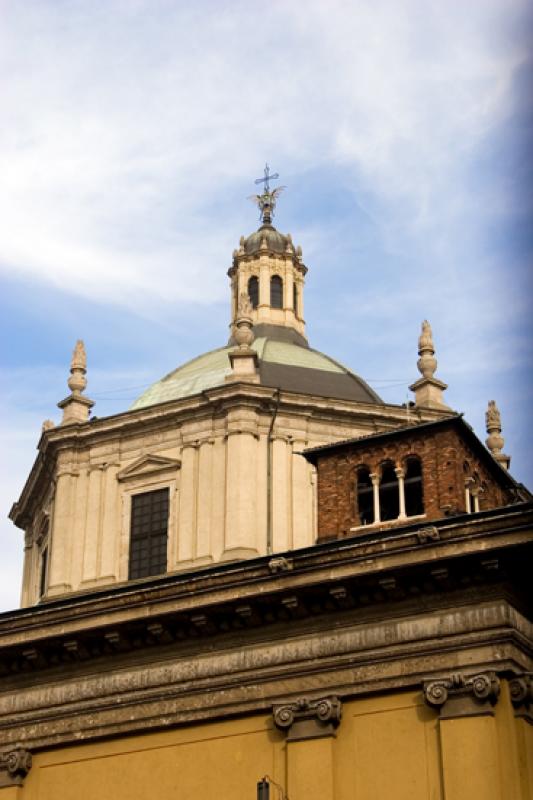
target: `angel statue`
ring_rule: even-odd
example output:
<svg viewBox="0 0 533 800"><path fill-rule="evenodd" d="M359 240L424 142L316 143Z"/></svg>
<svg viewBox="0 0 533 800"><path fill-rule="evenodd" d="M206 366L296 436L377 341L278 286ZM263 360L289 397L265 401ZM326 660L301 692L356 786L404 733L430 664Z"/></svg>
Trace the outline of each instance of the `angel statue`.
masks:
<svg viewBox="0 0 533 800"><path fill-rule="evenodd" d="M264 222L270 222L273 217L277 199L286 186L280 186L270 191L266 190L260 195L252 195L247 198L258 206L260 210L260 219Z"/></svg>

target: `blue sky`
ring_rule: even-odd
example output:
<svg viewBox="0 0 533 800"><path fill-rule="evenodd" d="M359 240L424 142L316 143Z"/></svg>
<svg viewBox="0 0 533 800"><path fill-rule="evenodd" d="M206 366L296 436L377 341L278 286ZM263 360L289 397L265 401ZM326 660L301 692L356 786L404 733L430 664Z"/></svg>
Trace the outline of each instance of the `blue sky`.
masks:
<svg viewBox="0 0 533 800"><path fill-rule="evenodd" d="M125 410L144 387L193 356L226 342L230 300L226 272L240 235L257 227L257 212L247 200L267 159L287 187L278 205L276 225L301 245L309 270L305 299L309 341L365 377L388 402L403 403L416 373L416 341L423 318L432 322L441 379L449 384L447 399L484 439L484 412L489 398L499 404L514 476L533 486L533 468L529 438L531 394L532 139L531 5L525 0L410 0L273 2L269 3L150 0L25 0L0 0L0 274L2 283L1 512L0 609L18 605L23 534L4 519L30 471L43 419L60 419L56 403L66 395L69 360L75 339L83 337L89 354L88 389L98 416Z"/></svg>

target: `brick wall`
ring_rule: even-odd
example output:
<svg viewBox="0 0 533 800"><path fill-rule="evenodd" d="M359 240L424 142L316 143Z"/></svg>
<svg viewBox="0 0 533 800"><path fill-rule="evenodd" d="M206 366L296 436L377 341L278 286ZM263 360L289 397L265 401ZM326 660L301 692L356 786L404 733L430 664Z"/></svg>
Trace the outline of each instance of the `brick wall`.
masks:
<svg viewBox="0 0 533 800"><path fill-rule="evenodd" d="M383 461L393 461L396 467L404 467L408 456L417 456L422 464L422 478L424 501L425 520L429 521L441 518L449 514L466 512L465 481L467 477L475 478L472 484L485 490L479 495L480 510L502 506L511 501L509 490L501 487L483 463L454 428L440 428L433 430L413 431L412 434L375 442L360 442L336 451L319 455L317 462L318 484L318 541L350 535L350 529L360 525L357 506L356 475L358 467L364 465L373 473L379 474Z"/></svg>

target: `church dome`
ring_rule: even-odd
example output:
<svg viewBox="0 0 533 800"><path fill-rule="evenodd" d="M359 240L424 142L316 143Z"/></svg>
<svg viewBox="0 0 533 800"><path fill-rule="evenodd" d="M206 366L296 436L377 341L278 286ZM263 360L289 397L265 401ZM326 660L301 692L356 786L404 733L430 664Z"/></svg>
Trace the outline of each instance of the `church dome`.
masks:
<svg viewBox="0 0 533 800"><path fill-rule="evenodd" d="M251 344L259 358L258 371L261 385L306 394L359 402L382 404L382 400L363 380L348 369L325 354L305 346L267 336L260 336ZM208 389L224 385L231 372L229 354L233 348L228 346L211 351L196 358L179 367L148 388L132 405L131 410L138 409L191 396Z"/></svg>
<svg viewBox="0 0 533 800"><path fill-rule="evenodd" d="M247 237L244 242L244 250L247 255L251 255L259 251L263 239L266 240L266 247L272 252L278 253L282 254L286 252L287 246L290 241L289 237L281 233L270 224L263 224L259 229Z"/></svg>

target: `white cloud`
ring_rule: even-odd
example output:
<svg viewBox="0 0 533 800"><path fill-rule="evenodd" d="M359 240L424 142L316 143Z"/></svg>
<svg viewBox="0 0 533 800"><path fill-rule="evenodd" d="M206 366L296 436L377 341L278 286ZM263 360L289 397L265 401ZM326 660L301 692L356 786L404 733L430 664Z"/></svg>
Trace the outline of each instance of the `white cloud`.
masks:
<svg viewBox="0 0 533 800"><path fill-rule="evenodd" d="M510 79L526 55L519 44L497 40L493 30L522 9L523 3L484 2L460 3L309 2L303 15L300 3L274 3L266 8L235 2L220 6L205 2L193 7L157 2L58 5L41 1L12 5L5 16L1 63L4 126L0 135L0 218L4 221L0 262L6 269L52 283L74 293L134 307L220 297L220 282L210 281L224 253L228 259L241 221L253 218L227 200L232 191L241 192L268 152L297 173L314 164L342 164L361 185L389 204L400 199L405 209L399 221L430 225L470 201L456 181L457 170L470 149L508 113Z"/></svg>

